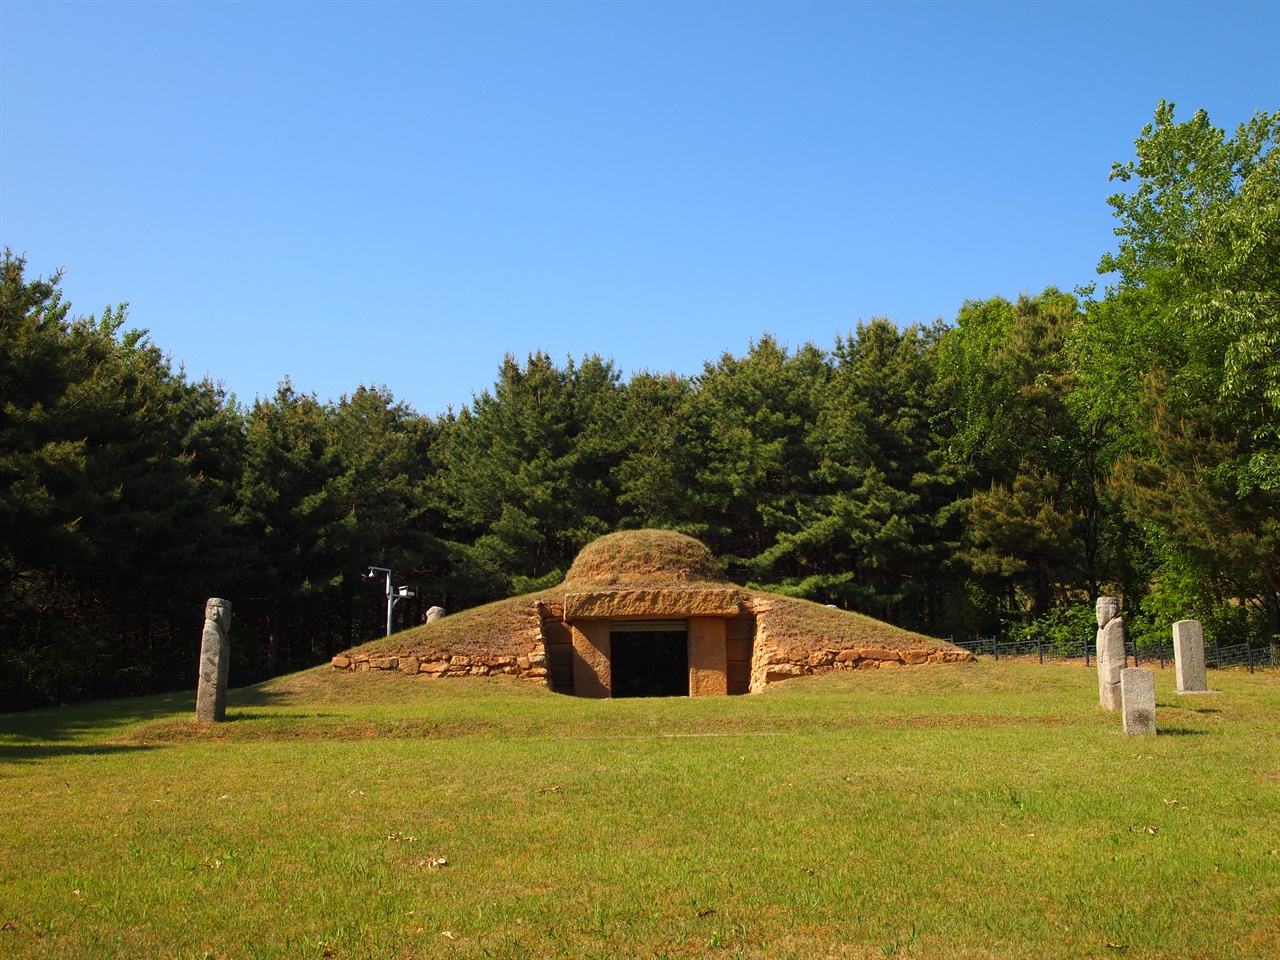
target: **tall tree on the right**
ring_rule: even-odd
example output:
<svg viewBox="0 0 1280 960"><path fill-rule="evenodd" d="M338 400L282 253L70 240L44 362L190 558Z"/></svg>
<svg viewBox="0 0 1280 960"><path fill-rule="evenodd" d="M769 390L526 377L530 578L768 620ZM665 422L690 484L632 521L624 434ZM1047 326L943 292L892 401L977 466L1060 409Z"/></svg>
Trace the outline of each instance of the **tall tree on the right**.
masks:
<svg viewBox="0 0 1280 960"><path fill-rule="evenodd" d="M1108 199L1117 216L1118 249L1101 260L1099 271L1117 278L1102 300L1093 302L1071 337L1080 388L1073 398L1088 415L1110 422L1118 454L1114 477L1132 518L1142 525L1164 567L1161 585L1178 583L1183 616L1241 602L1265 615L1267 633L1280 634L1280 148L1280 112L1258 114L1229 137L1201 110L1183 124L1175 121L1173 104L1162 102L1136 142L1136 159L1113 167L1112 178L1128 186Z"/></svg>
<svg viewBox="0 0 1280 960"><path fill-rule="evenodd" d="M966 303L940 343L940 381L945 399L941 417L951 428L943 431L950 461L963 471L970 494L955 505L964 519L957 557L969 574L965 591L973 597L963 630L996 631L1019 621L1041 617L1074 601L1097 598L1103 584L1124 578L1120 533L1107 495L1101 432L1089 419L1078 417L1070 402L1076 384L1062 346L1083 315L1076 297L1049 287L1036 297L1022 295L1015 304L999 297Z"/></svg>

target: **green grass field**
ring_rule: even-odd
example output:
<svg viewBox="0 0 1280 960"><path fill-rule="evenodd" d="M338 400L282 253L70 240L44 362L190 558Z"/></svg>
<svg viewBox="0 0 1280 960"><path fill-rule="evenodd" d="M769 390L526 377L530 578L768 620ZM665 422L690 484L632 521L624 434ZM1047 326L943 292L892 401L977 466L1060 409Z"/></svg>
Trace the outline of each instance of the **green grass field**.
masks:
<svg viewBox="0 0 1280 960"><path fill-rule="evenodd" d="M1158 676L1159 737L1126 738L1117 715L1099 710L1092 667L984 662L792 680L761 695L737 698L593 701L558 696L520 681L425 679L316 670L230 694L228 722L209 730L195 726L190 693L0 717L0 957L242 958L591 957L1138 957L1269 958L1280 956L1280 676L1210 672L1220 696L1179 698L1169 669Z"/></svg>

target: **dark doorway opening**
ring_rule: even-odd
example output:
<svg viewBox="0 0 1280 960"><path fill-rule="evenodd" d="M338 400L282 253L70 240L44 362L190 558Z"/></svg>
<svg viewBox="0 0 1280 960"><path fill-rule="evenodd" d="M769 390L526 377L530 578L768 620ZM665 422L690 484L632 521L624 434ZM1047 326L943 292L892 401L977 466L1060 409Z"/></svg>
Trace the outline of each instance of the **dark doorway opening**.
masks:
<svg viewBox="0 0 1280 960"><path fill-rule="evenodd" d="M631 697L689 696L689 672L687 630L684 622L668 623L626 625L610 632L612 696L616 698Z"/></svg>

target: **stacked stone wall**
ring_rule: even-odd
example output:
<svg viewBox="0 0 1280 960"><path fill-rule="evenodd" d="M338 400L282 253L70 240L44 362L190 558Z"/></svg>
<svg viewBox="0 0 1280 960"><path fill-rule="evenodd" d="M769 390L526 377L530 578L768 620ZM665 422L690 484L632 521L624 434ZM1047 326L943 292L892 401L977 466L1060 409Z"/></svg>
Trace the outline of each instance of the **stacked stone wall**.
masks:
<svg viewBox="0 0 1280 960"><path fill-rule="evenodd" d="M733 695L750 693L751 666L756 628L756 619L753 613L744 612L726 622L726 666L727 694Z"/></svg>
<svg viewBox="0 0 1280 960"><path fill-rule="evenodd" d="M536 605L539 621L539 637L547 657L550 685L556 693L574 694L572 632L564 617L564 605L562 601L538 601Z"/></svg>
<svg viewBox="0 0 1280 960"><path fill-rule="evenodd" d="M421 651L401 650L394 653L341 655L333 658L330 664L336 669L347 672L386 671L398 671L407 675L425 675L429 677L488 676L508 675L545 683L548 675L545 653L539 650L532 651L527 655L466 656L454 655L439 651Z"/></svg>
<svg viewBox="0 0 1280 960"><path fill-rule="evenodd" d="M794 677L822 674L840 670L892 669L905 666L972 661L974 657L970 651L957 648L944 649L929 647L914 649L895 649L872 646L847 647L825 646L808 649L785 648L770 635L769 615L773 608L766 599L755 603L756 622L755 647L751 665L749 690L760 693L769 684Z"/></svg>
<svg viewBox="0 0 1280 960"><path fill-rule="evenodd" d="M351 654L335 656L330 662L334 668L345 672L397 671L410 676L422 675L432 678L470 676L512 676L549 685L552 676L551 659L543 639L543 627L540 618L542 604L538 609L531 612L528 627L519 631L516 645L517 653L473 655L450 654L437 648L402 648L396 651L373 654Z"/></svg>

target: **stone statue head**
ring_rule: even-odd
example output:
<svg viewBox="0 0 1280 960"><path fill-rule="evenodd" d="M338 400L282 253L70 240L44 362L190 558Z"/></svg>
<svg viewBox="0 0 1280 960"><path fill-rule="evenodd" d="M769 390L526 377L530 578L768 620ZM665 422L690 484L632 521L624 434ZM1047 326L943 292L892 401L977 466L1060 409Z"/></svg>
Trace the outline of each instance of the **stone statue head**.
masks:
<svg viewBox="0 0 1280 960"><path fill-rule="evenodd" d="M209 598L206 604L205 619L214 622L225 633L229 633L232 619L232 607L231 602L221 598Z"/></svg>
<svg viewBox="0 0 1280 960"><path fill-rule="evenodd" d="M1099 628L1103 627L1109 622L1119 616L1120 608L1118 599L1114 597L1100 596L1096 602L1096 615Z"/></svg>

